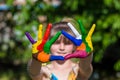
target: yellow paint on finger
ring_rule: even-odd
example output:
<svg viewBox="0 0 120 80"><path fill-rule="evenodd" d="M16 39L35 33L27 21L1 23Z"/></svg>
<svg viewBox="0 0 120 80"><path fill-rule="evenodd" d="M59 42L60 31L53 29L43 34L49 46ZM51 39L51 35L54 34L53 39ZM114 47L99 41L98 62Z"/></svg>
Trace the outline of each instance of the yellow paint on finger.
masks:
<svg viewBox="0 0 120 80"><path fill-rule="evenodd" d="M92 40L91 42L91 37L95 29L95 26L97 25L93 24L86 38L86 43L87 41L88 45L91 49L93 52Z"/></svg>
<svg viewBox="0 0 120 80"><path fill-rule="evenodd" d="M91 37L95 29L95 26L97 25L93 24L90 30L91 31L89 31L87 36L90 36Z"/></svg>
<svg viewBox="0 0 120 80"><path fill-rule="evenodd" d="M43 30L42 32L43 26L42 24L39 25L38 34L38 41L32 45L32 52L33 54L38 53L37 47L40 43L41 45L42 39L42 34Z"/></svg>
<svg viewBox="0 0 120 80"><path fill-rule="evenodd" d="M38 51L37 46L42 42L38 41L32 45L32 52L33 54L38 53Z"/></svg>
<svg viewBox="0 0 120 80"><path fill-rule="evenodd" d="M41 24L39 25L38 36L38 41L41 42L42 42L42 37L43 29L43 25Z"/></svg>

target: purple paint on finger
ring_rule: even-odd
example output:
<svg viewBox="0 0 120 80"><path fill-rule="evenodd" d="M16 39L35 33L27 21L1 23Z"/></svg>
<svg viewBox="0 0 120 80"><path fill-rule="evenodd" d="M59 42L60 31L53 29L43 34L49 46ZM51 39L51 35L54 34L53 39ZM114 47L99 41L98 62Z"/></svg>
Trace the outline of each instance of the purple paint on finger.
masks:
<svg viewBox="0 0 120 80"><path fill-rule="evenodd" d="M33 45L36 41L35 42L31 36L30 36L29 32L25 32L25 34L30 42L31 42Z"/></svg>

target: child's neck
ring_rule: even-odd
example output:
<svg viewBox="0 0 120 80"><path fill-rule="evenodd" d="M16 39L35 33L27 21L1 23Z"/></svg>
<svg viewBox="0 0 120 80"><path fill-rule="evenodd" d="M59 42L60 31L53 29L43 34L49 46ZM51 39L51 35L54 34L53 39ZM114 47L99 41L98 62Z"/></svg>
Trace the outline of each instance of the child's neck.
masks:
<svg viewBox="0 0 120 80"><path fill-rule="evenodd" d="M60 69L65 69L71 66L72 65L72 61L68 60L64 62L62 61L54 61L53 64L53 68Z"/></svg>

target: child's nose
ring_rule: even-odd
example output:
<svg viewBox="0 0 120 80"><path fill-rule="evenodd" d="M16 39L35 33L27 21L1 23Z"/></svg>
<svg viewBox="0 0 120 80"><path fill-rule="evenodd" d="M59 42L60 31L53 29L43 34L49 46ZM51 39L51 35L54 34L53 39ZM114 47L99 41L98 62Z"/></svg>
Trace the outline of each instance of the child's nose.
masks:
<svg viewBox="0 0 120 80"><path fill-rule="evenodd" d="M65 49L65 44L61 42L60 45L59 49L62 51L66 50Z"/></svg>

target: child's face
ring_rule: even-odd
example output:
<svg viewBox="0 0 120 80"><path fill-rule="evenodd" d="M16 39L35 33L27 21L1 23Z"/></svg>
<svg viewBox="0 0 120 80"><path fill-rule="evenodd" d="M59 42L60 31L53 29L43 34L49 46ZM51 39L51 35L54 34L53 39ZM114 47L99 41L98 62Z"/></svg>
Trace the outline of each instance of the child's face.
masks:
<svg viewBox="0 0 120 80"><path fill-rule="evenodd" d="M64 55L71 54L72 53L75 47L73 43L62 35L60 35L60 37L56 40L54 44L52 44L51 49L50 49L52 54L62 56L66 56Z"/></svg>

